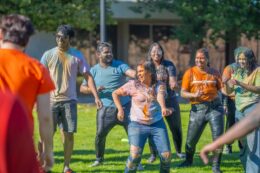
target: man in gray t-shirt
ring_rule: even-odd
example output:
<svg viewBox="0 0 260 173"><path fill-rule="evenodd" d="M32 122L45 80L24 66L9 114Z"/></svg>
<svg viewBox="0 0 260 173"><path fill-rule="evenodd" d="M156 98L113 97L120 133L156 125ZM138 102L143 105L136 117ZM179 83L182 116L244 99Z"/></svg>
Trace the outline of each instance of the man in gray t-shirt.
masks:
<svg viewBox="0 0 260 173"><path fill-rule="evenodd" d="M64 146L64 165L63 172L66 173L72 172L69 166L73 149L74 139L74 134L77 129L77 105L76 86L76 82L77 74L81 73L88 82L90 89L94 96L98 109L102 107L102 103L98 97L97 92L94 81L92 76L89 72L89 68L81 52L77 50L70 47L70 43L71 39L74 35L74 32L71 26L67 25L60 25L57 30L56 37L57 47L51 49L45 52L42 57L41 61L49 71L56 88L51 94L51 104L54 122L54 129L55 131L58 124L61 129Z"/></svg>

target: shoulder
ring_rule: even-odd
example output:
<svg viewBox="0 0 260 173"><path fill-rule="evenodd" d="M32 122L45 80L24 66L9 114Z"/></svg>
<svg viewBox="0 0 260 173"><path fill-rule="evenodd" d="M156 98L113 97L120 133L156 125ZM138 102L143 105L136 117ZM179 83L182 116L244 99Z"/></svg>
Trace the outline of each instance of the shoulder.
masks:
<svg viewBox="0 0 260 173"><path fill-rule="evenodd" d="M116 66L125 65L127 64L125 63L121 60L117 60L113 59L112 64L112 65Z"/></svg>
<svg viewBox="0 0 260 173"><path fill-rule="evenodd" d="M84 57L83 53L79 50L75 48L71 47L70 49L69 47L68 53L73 56L80 59L84 59Z"/></svg>
<svg viewBox="0 0 260 173"><path fill-rule="evenodd" d="M168 60L163 60L163 65L168 66L175 66L172 61Z"/></svg>

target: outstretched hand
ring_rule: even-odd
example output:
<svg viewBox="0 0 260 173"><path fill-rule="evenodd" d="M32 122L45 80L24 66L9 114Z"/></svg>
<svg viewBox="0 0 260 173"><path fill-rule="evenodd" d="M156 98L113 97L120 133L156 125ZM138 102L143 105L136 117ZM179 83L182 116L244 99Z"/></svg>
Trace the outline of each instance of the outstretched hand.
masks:
<svg viewBox="0 0 260 173"><path fill-rule="evenodd" d="M200 152L200 156L201 158L204 163L204 164L208 164L209 162L208 154L211 152L215 151L216 150L212 144L207 144L209 145L204 146Z"/></svg>

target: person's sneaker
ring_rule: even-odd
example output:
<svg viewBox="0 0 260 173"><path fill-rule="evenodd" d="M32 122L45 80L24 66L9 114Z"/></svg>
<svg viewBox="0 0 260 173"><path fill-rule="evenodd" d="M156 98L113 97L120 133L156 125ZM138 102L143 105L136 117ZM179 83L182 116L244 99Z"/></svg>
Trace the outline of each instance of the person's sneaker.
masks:
<svg viewBox="0 0 260 173"><path fill-rule="evenodd" d="M140 162L139 165L137 167L137 171L143 171L144 169L144 168Z"/></svg>
<svg viewBox="0 0 260 173"><path fill-rule="evenodd" d="M220 166L213 166L212 168L212 172L215 173L222 173L222 172L219 167Z"/></svg>
<svg viewBox="0 0 260 173"><path fill-rule="evenodd" d="M181 159L185 159L186 158L186 154L182 153L176 153L177 157Z"/></svg>
<svg viewBox="0 0 260 173"><path fill-rule="evenodd" d="M177 167L181 168L184 167L188 167L192 166L192 163L186 160L185 161L178 165Z"/></svg>
<svg viewBox="0 0 260 173"><path fill-rule="evenodd" d="M156 156L152 154L148 159L147 161L148 163L152 163L155 162L156 158Z"/></svg>
<svg viewBox="0 0 260 173"><path fill-rule="evenodd" d="M224 154L232 154L232 146L225 146L224 150L223 151Z"/></svg>
<svg viewBox="0 0 260 173"><path fill-rule="evenodd" d="M64 173L73 173L75 172L71 169L69 168L65 170L64 169Z"/></svg>
<svg viewBox="0 0 260 173"><path fill-rule="evenodd" d="M95 161L94 162L94 163L90 165L90 167L94 167L99 166L103 163L102 162L97 160Z"/></svg>

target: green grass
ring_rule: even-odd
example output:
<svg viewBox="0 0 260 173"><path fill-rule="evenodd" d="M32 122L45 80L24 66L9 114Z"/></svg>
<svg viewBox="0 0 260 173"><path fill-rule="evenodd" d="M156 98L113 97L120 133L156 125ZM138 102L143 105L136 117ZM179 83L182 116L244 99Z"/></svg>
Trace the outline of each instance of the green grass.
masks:
<svg viewBox="0 0 260 173"><path fill-rule="evenodd" d="M116 126L109 134L107 138L105 156L105 161L102 166L93 168L88 166L95 160L94 142L96 129L96 108L93 106L83 104L78 106L78 131L75 135L75 139L74 150L70 167L78 173L83 172L117 173L124 171L125 163L129 153L128 142L121 142L121 138L127 138L126 134L121 126ZM171 167L171 173L211 173L211 166L203 164L198 155L199 150L206 144L212 140L211 134L208 126L207 126L197 145L197 151L194 158L194 163L192 167L179 169L175 167L183 161L176 158L175 151L171 138L170 138L173 157ZM228 173L242 173L242 167L239 158L237 143L236 141L233 145L233 155L223 155L221 167L222 171ZM54 148L55 164L53 168L53 172L62 172L63 162L63 147L61 141L60 135L57 131L54 137ZM159 160L158 158L154 164L148 164L146 160L149 156L148 144L146 144L143 154L142 163L146 170L139 172L150 173L157 173L159 169ZM187 104L181 104L181 110L183 133L183 152L186 138L189 116L189 112L190 106ZM36 141L38 135L36 133Z"/></svg>

